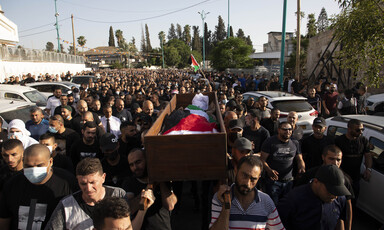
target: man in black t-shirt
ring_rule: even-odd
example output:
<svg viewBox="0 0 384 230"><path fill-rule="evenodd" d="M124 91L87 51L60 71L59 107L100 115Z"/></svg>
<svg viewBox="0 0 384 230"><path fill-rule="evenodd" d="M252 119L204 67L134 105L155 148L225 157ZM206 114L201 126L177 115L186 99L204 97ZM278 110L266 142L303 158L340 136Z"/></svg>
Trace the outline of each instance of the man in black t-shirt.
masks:
<svg viewBox="0 0 384 230"><path fill-rule="evenodd" d="M177 201L177 199L171 188L169 183L162 182L155 186L153 191L156 198L155 202L148 210L144 218L142 230L171 230L170 211L172 211ZM147 187L148 180L145 155L144 150L140 149L133 149L128 156L128 160L133 176L128 178L123 184L123 188L127 193L132 214L137 213L141 196L141 191Z"/></svg>
<svg viewBox="0 0 384 230"><path fill-rule="evenodd" d="M246 126L244 127L242 136L253 142L253 152L257 154L260 152L261 148L262 145L265 140L270 137L269 131L260 125L261 115L259 111L255 109L251 109L247 114L245 118Z"/></svg>
<svg viewBox="0 0 384 230"><path fill-rule="evenodd" d="M287 122L279 123L278 134L267 139L262 146L261 151L261 159L264 164L264 168L267 173L266 184L266 193L271 196L272 200L277 204L280 198L281 198L291 190L293 183L293 160L296 159L298 168L298 173L305 173L305 164L303 160L299 144L297 140L291 140L292 130L292 126Z"/></svg>
<svg viewBox="0 0 384 230"><path fill-rule="evenodd" d="M8 179L9 179L14 175L20 172L22 172L23 166L23 156L24 150L23 145L21 141L17 139L10 139L6 141L5 141L2 146L2 150L1 154L4 161L6 165L0 168L0 195L2 191L5 183Z"/></svg>
<svg viewBox="0 0 384 230"><path fill-rule="evenodd" d="M363 178L368 181L371 177L372 159L370 152L369 142L362 134L364 130L363 124L359 120L351 119L348 123L348 129L346 134L340 136L335 139L335 144L342 150L343 154L343 161L340 168L352 177L355 194L357 200L359 192L360 168L362 161L364 155L365 161L364 163L366 168L363 175Z"/></svg>
<svg viewBox="0 0 384 230"><path fill-rule="evenodd" d="M301 148L306 166L307 169L309 169L316 166L320 166L322 163L322 154L324 147L334 144L334 138L330 136L325 136L324 133L326 129L326 123L323 117L319 117L314 119L312 127L313 131L313 134L303 139L301 144Z"/></svg>
<svg viewBox="0 0 384 230"><path fill-rule="evenodd" d="M72 121L74 128L74 130L80 134L81 134L81 128L82 124L81 123L83 114L88 111L88 107L87 102L83 100L79 100L77 104L77 110L78 112L75 117L73 117ZM97 114L92 112L93 118L94 116L94 121L97 125L102 127L102 124L100 119L98 115Z"/></svg>
<svg viewBox="0 0 384 230"><path fill-rule="evenodd" d="M0 226L4 229L44 229L45 226L58 202L64 197L72 193L75 188L75 178L65 171L58 168L52 168L53 160L47 147L40 144L35 144L25 149L24 156L24 169L23 173L18 174L13 177L5 184L2 196L0 200Z"/></svg>
<svg viewBox="0 0 384 230"><path fill-rule="evenodd" d="M103 185L106 175L103 171L103 169L99 159L91 158L86 158L79 162L76 168L76 175L80 190L65 198L60 201L51 216L46 228L47 230L66 229L93 229L92 214L95 208L95 204L107 197L117 197L126 198L126 194L125 191L119 188L107 186ZM140 230L142 219L145 214L146 210L138 212L138 218L135 218L132 222L133 226ZM145 192L143 191L142 195L149 200L148 205L153 204L153 194L150 190Z"/></svg>
<svg viewBox="0 0 384 230"><path fill-rule="evenodd" d="M71 158L74 166L76 167L77 163L81 161L83 159L89 157L102 159L102 154L100 148L98 139L96 137L96 124L93 122L85 122L82 128L82 139L81 139L74 143L71 149Z"/></svg>
<svg viewBox="0 0 384 230"><path fill-rule="evenodd" d="M279 123L280 114L280 110L276 108L273 108L271 111L271 117L267 118L261 120L260 124L266 129L267 129L271 137L277 134L278 127L280 122Z"/></svg>
<svg viewBox="0 0 384 230"><path fill-rule="evenodd" d="M120 126L121 135L118 140L119 142L119 155L127 157L130 151L135 148L140 148L141 146L140 134L137 130L136 125L133 121L125 121L127 122L122 122Z"/></svg>
<svg viewBox="0 0 384 230"><path fill-rule="evenodd" d="M56 142L58 145L56 149L56 153L59 154L70 156L70 151L72 146L76 141L80 140L80 136L73 130L64 126L64 122L63 118L59 115L55 115L50 118L48 132L52 133L55 136Z"/></svg>
<svg viewBox="0 0 384 230"><path fill-rule="evenodd" d="M117 187L121 187L123 181L126 177L131 175L131 173L127 159L127 157L119 154L119 143L117 138L113 134L109 133L105 133L100 140L100 148L105 157L101 161L103 169L106 174L106 179L104 184Z"/></svg>

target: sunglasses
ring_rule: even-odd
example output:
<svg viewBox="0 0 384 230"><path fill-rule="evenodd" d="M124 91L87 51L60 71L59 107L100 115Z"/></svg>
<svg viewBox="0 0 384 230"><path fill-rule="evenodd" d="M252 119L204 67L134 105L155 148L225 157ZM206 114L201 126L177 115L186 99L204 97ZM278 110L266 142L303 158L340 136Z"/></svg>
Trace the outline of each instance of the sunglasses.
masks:
<svg viewBox="0 0 384 230"><path fill-rule="evenodd" d="M355 132L362 132L366 129L362 128L360 129L355 129Z"/></svg>

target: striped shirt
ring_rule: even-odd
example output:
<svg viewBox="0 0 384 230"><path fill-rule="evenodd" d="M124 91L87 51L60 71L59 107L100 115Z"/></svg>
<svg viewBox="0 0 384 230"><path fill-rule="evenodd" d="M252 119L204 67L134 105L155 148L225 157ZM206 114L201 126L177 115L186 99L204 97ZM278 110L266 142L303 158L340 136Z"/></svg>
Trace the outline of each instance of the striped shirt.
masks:
<svg viewBox="0 0 384 230"><path fill-rule="evenodd" d="M240 230L262 230L266 229L275 230L280 230L285 229L281 221L277 210L271 198L266 194L260 191L255 188L255 198L249 207L245 211L242 207L238 199L234 195L233 191L234 187L234 183L231 187L231 195L232 199L231 204L229 224L229 229ZM211 219L210 228L215 223L219 216L222 209L222 205L217 197L217 193L213 196L212 202Z"/></svg>

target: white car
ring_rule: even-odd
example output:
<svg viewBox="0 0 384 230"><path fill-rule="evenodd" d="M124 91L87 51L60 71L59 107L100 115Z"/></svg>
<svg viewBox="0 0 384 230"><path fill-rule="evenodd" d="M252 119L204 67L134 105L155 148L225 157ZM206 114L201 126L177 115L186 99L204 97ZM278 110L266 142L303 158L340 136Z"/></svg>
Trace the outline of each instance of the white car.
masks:
<svg viewBox="0 0 384 230"><path fill-rule="evenodd" d="M44 109L47 103L47 97L45 96L37 90L33 88L24 86L16 85L0 85L0 99L6 99L16 101L22 101L27 102L34 103L38 106Z"/></svg>
<svg viewBox="0 0 384 230"><path fill-rule="evenodd" d="M79 88L79 85L71 82L67 82L63 81L64 82L37 82L26 84L26 86L32 87L48 97L52 95L53 95L53 89L54 87L58 87L62 90L62 94L67 95L65 94L69 94L72 90L72 86L73 87Z"/></svg>
<svg viewBox="0 0 384 230"><path fill-rule="evenodd" d="M2 128L7 128L10 121L14 119L20 119L25 122L29 120L30 120L30 110L36 106L34 103L27 102L23 101L10 100L6 99L0 99L0 118L3 119L3 123Z"/></svg>
<svg viewBox="0 0 384 230"><path fill-rule="evenodd" d="M249 97L253 97L257 102L260 96L264 96L268 99L268 103L267 107L271 109L276 108L280 110L280 121L286 121L289 112L293 111L297 112L298 116L298 121L297 125L301 127L305 134L310 134L313 132L312 128L313 120L318 116L318 112L307 102L307 98L301 96L297 96L292 94L279 91L250 91L243 94L245 104Z"/></svg>
<svg viewBox="0 0 384 230"><path fill-rule="evenodd" d="M378 94L369 96L367 99L367 105L366 109L368 114L372 114L380 112L384 112L384 93L380 94Z"/></svg>
<svg viewBox="0 0 384 230"><path fill-rule="evenodd" d="M355 119L360 120L365 128L362 135L368 139L372 147L372 153L373 163L370 181L360 180L360 193L357 202L357 207L364 211L382 223L384 223L384 200L382 197L384 193L384 117L367 115L346 115L342 116L338 116L326 119L327 127L327 135L339 136L347 132L347 124L350 119ZM365 170L364 158L360 170L362 175Z"/></svg>

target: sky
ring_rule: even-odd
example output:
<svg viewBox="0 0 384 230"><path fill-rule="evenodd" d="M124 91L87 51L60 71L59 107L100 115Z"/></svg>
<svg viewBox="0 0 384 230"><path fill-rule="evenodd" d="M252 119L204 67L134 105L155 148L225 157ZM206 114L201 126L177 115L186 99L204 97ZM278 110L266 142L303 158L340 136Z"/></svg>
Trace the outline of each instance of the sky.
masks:
<svg viewBox="0 0 384 230"><path fill-rule="evenodd" d="M115 32L118 28L123 31L124 38L128 41L135 36L137 48L140 48L141 35L146 23L148 25L152 48L160 47L158 33L163 30L167 35L171 24L179 24L183 27L187 24L191 26L198 26L202 37L202 20L199 12L203 11L208 12L205 21L208 25L208 29L214 31L217 24L219 15L223 17L226 27L228 23L228 1L230 6L229 22L236 34L239 28L243 29L246 36L250 35L254 48L258 52L262 52L263 44L268 41L267 33L271 31L282 31L283 4L284 0L162 0L73 0L57 0L57 10L59 14L59 31L61 40L72 42L71 13L74 17L75 37L84 36L87 41L85 46L91 48L108 45L109 27L112 26ZM0 0L0 4L6 17L12 21L18 26L19 36L19 44L26 48L45 49L46 42L52 42L57 49L57 35L55 27L55 0ZM303 0L301 4L301 10L305 15L301 22L301 33L306 34L307 15L314 12L316 20L323 6L326 10L329 17L338 14L340 10L335 0ZM286 32L296 32L296 21L297 1L287 0ZM64 43L64 47L67 52L70 45Z"/></svg>

